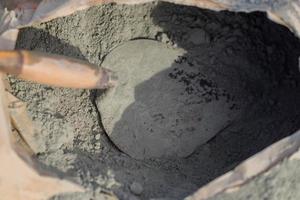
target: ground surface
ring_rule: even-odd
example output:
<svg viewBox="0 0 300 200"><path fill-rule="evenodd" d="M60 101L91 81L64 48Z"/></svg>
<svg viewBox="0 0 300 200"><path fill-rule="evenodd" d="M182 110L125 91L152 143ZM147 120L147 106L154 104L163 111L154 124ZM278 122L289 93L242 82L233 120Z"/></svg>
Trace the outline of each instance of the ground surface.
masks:
<svg viewBox="0 0 300 200"><path fill-rule="evenodd" d="M283 199L290 200L299 199L300 195L300 186L299 182L300 182L299 170L300 164L299 160L285 160L283 163L279 164L275 167L270 170L266 173L256 178L245 185L235 192L227 194L222 194L210 199L211 200L245 200L249 199L254 200L268 199L277 200L285 200Z"/></svg>
<svg viewBox="0 0 300 200"><path fill-rule="evenodd" d="M158 5L153 3L135 6L127 6L107 5L95 7L75 14L71 16L22 30L16 47L59 54L86 60L99 66L107 54L114 48L126 41L139 38L147 38L161 41L185 49L188 53L182 58L182 62L196 63L206 67L216 79L232 79L229 85L223 84L229 90L246 90L249 95L245 100L250 104L244 115L233 123L205 145L199 147L191 156L181 159L172 159L137 161L119 151L108 138L102 128L101 119L95 103L97 91L76 90L55 88L23 82L12 78L11 82L15 95L28 103L29 112L37 128L37 140L40 146L39 158L43 163L63 171L89 190L83 194L73 194L52 198L56 200L83 199L101 199L101 193L112 189L121 199L141 199L160 198L181 199L218 176L231 169L243 160L283 137L292 133L300 127L300 93L298 63L300 52L300 42L287 29L271 22L262 13L238 14L224 12L220 13L162 3ZM134 181L143 186L143 191L137 196L136 185L130 188Z"/></svg>

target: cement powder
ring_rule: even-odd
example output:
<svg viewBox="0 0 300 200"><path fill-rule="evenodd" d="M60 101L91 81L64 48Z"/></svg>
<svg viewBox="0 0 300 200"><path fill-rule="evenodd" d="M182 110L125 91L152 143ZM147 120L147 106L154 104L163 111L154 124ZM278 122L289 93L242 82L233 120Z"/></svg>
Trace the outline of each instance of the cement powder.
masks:
<svg viewBox="0 0 300 200"><path fill-rule="evenodd" d="M106 92L97 99L98 108L100 112L103 125L110 139L124 152L137 159L154 158L187 157L199 146L205 143L219 132L230 124L241 111L239 107L241 103L227 97L235 95L218 86L217 80L213 80L209 74L205 74L205 70L201 69L201 65L190 65L180 60L186 53L183 49L177 48L173 48L165 44L151 40L135 40L126 43L115 49L105 57L102 66L116 72L119 78L118 86ZM196 55L198 58L202 55Z"/></svg>
<svg viewBox="0 0 300 200"><path fill-rule="evenodd" d="M130 40L143 38L157 40L187 51L179 62L200 66L213 80L217 80L219 86L234 94L234 99L246 103L244 113L207 143L196 148L193 154L186 158L153 159L138 161L123 153L110 141L102 127L101 117L96 106L97 91L77 90L54 88L26 82L10 78L15 95L28 103L28 109L37 129L36 140L40 148L39 158L44 164L64 172L86 188L88 192L81 194L62 195L52 198L56 200L76 200L103 199L103 195L113 190L120 199L182 199L216 177L231 169L243 160L278 140L292 133L300 127L300 98L298 60L300 53L300 41L285 28L271 22L261 13L242 14L244 13L214 12L195 8L164 3L157 4L152 3L135 6L108 5L100 6L63 18L22 30L18 41L17 48L60 54L85 60L100 66L106 56L115 48ZM144 187L142 193L137 196L130 190L130 185L135 181ZM193 39L197 33L201 38Z"/></svg>

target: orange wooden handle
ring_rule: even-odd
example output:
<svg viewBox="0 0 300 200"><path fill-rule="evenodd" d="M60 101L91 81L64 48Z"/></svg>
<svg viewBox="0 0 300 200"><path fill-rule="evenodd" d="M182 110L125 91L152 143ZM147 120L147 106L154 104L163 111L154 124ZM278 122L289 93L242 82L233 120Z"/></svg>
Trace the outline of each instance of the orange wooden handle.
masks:
<svg viewBox="0 0 300 200"><path fill-rule="evenodd" d="M83 61L62 56L34 52L26 51L0 51L0 71L3 72L15 75L23 79L33 81L38 83L61 87L74 88L97 89L103 89L111 87L116 84L117 78L112 71L103 68L99 68Z"/></svg>

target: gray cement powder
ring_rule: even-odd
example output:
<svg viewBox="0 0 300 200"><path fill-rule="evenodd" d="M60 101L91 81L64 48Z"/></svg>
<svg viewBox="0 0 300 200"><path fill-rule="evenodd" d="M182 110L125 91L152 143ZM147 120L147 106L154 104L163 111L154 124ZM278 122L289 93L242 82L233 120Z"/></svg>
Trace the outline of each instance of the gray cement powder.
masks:
<svg viewBox="0 0 300 200"><path fill-rule="evenodd" d="M241 108L245 101L229 99L228 96L236 96L233 91L228 92L218 85L218 80L210 77L210 73L206 73L203 66L196 64L189 65L181 59L187 54L183 49L171 47L163 43L152 40L138 39L126 43L116 48L105 57L102 66L116 72L119 77L119 82L117 86L99 96L96 100L104 128L110 138L123 152L137 159L186 157L193 153L196 148L205 143L230 124L242 112Z"/></svg>
<svg viewBox="0 0 300 200"><path fill-rule="evenodd" d="M137 6L103 5L63 18L22 30L18 41L17 48L60 54L88 61L100 67L105 56L118 46L132 39L144 38L156 40L183 49L187 52L179 61L192 65L201 65L213 80L218 80L218 85L236 95L227 97L247 102L245 112L206 144L197 147L193 154L186 158L153 159L138 161L123 153L110 141L103 129L100 115L96 105L97 91L77 90L54 88L25 82L11 78L11 84L15 95L28 103L28 110L37 128L36 140L40 147L39 160L47 165L62 171L73 178L87 189L87 193L63 195L52 198L56 200L75 200L104 199L102 194L112 190L121 199L182 199L211 180L231 169L240 162L283 137L292 133L300 127L300 94L298 64L298 58L300 54L300 42L287 29L271 22L261 13L248 14L223 12L218 13L196 8L180 6L164 3L157 4L151 3ZM134 193L130 188L134 182L143 187L141 194Z"/></svg>

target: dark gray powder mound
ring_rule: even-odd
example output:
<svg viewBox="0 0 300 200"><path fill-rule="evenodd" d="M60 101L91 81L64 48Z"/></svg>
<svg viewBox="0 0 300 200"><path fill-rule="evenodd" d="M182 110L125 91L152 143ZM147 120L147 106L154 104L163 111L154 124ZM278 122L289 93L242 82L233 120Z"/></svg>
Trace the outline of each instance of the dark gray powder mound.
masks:
<svg viewBox="0 0 300 200"><path fill-rule="evenodd" d="M81 194L62 195L52 198L58 200L79 200L102 199L103 195L113 191L121 199L156 199L161 198L182 199L213 179L231 169L245 159L278 140L292 133L300 127L300 93L298 65L298 58L300 54L300 42L287 29L271 22L262 13L242 14L244 13L213 12L196 8L162 3L152 3L133 6L103 5L46 23L22 30L17 44L17 48L60 54L88 61L100 67L105 57L115 48L131 40L145 38L159 41L173 47L184 49L186 53L177 61L190 66L201 66L211 81L217 81L218 87L233 95L226 95L229 101L244 102L243 113L204 145L198 146L191 155L185 158L169 158L136 160L125 154L108 138L102 126L101 116L95 102L100 91L75 90L49 87L22 81L12 78L10 79L14 95L28 103L28 109L36 127L36 140L40 148L39 159L45 164L64 172L86 188L88 192ZM142 192L137 194L129 189L133 182L143 186Z"/></svg>
<svg viewBox="0 0 300 200"><path fill-rule="evenodd" d="M228 92L217 83L226 81L226 77L219 81L206 72L205 67L198 64L189 64L180 60L186 53L183 49L171 47L163 43L151 40L135 40L126 43L115 49L105 57L102 66L116 72L119 77L119 82L117 86L100 96L96 102L101 115L102 122L107 134L116 145L124 152L137 159L154 158L187 157L199 146L205 143L234 121L241 112L241 108L247 101L229 99L228 96L236 96L233 90ZM201 55L194 55L201 59ZM239 79L239 76L231 78Z"/></svg>

